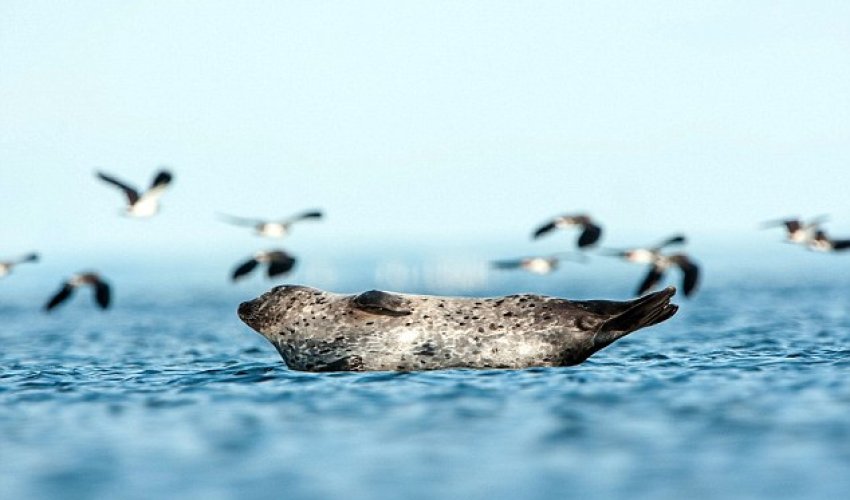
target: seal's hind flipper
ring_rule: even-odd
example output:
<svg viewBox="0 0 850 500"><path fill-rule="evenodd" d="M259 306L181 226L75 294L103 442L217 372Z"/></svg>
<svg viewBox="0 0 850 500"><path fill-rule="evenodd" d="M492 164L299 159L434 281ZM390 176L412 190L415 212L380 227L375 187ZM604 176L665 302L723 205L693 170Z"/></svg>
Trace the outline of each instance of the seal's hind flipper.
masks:
<svg viewBox="0 0 850 500"><path fill-rule="evenodd" d="M401 296L376 290L372 290L357 295L353 300L354 305L359 309L369 313L386 315L391 316L402 316L412 314L408 301Z"/></svg>
<svg viewBox="0 0 850 500"><path fill-rule="evenodd" d="M668 287L661 291L650 294L625 304L627 308L606 321L599 332L607 332L615 334L620 333L624 335L639 329L657 324L666 320L673 316L679 308L669 301L676 292L674 287Z"/></svg>

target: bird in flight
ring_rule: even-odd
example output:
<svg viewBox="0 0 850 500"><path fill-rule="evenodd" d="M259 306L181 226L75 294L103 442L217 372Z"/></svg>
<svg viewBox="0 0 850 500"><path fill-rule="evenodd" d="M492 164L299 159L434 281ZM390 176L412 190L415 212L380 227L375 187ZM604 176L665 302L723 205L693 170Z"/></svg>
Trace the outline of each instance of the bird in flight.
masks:
<svg viewBox="0 0 850 500"><path fill-rule="evenodd" d="M310 210L293 215L289 217L277 220L269 220L239 217L223 214L219 214L220 218L226 222L234 225L252 227L256 235L272 238L282 238L288 235L291 231L291 226L298 221L322 219L323 213L319 210Z"/></svg>
<svg viewBox="0 0 850 500"><path fill-rule="evenodd" d="M564 215L553 218L537 228L532 235L532 239L537 239L557 229L568 229L579 226L582 230L577 241L578 248L583 249L591 246L597 243L601 236L602 232L602 228L597 224L586 214L578 214L574 215Z"/></svg>
<svg viewBox="0 0 850 500"><path fill-rule="evenodd" d="M267 264L267 277L274 278L285 274L292 270L296 262L295 258L283 250L270 250L258 252L252 257L237 266L232 273L232 280L236 281L252 272L259 264Z"/></svg>
<svg viewBox="0 0 850 500"><path fill-rule="evenodd" d="M496 269L507 270L521 269L534 274L544 275L555 271L563 260L570 260L584 262L586 259L585 255L568 253L564 252L547 256L531 256L508 260L492 261L492 267Z"/></svg>
<svg viewBox="0 0 850 500"><path fill-rule="evenodd" d="M682 273L682 289L685 296L690 296L695 292L700 273L700 268L690 257L683 253L679 253L666 255L662 253L665 248L686 243L686 237L681 234L675 234L651 246L617 250L605 250L600 254L620 258L628 262L639 264L650 264L649 271L637 289L636 295L642 295L656 287L670 267L677 267Z"/></svg>
<svg viewBox="0 0 850 500"><path fill-rule="evenodd" d="M642 264L648 264L653 262L660 254L663 249L671 246L684 244L688 241L685 236L681 234L675 234L651 246L625 249L605 249L600 252L601 255L618 257L628 262Z"/></svg>
<svg viewBox="0 0 850 500"><path fill-rule="evenodd" d="M102 172L97 172L96 176L105 182L121 189L125 195L128 203L125 209L125 214L132 217L139 218L147 218L156 214L159 210L159 201L167 187L169 186L173 179L172 174L166 170L160 170L155 176L153 181L149 189L142 193L135 188L112 176Z"/></svg>
<svg viewBox="0 0 850 500"><path fill-rule="evenodd" d="M672 267L677 267L682 274L682 289L685 296L689 297L695 292L700 276L700 268L689 256L683 253L676 253L678 254L666 255L659 254L652 263L649 271L637 289L636 295L641 295L653 289L659 284L667 270Z"/></svg>
<svg viewBox="0 0 850 500"><path fill-rule="evenodd" d="M64 282L58 292L53 295L44 307L45 311L49 312L70 298L75 290L83 286L91 286L93 290L96 304L102 309L106 309L109 307L111 298L111 289L108 283L103 280L97 273L91 272L84 272L73 276L72 278Z"/></svg>
<svg viewBox="0 0 850 500"><path fill-rule="evenodd" d="M809 245L820 225L824 222L828 220L828 216L822 215L805 221L798 217L790 217L786 219L765 222L760 226L764 229L775 227L784 227L786 234L786 242L803 245Z"/></svg>
<svg viewBox="0 0 850 500"><path fill-rule="evenodd" d="M15 259L0 261L0 277L4 277L10 274L15 267L20 264L24 263L33 262L37 262L40 256L36 253L31 253Z"/></svg>

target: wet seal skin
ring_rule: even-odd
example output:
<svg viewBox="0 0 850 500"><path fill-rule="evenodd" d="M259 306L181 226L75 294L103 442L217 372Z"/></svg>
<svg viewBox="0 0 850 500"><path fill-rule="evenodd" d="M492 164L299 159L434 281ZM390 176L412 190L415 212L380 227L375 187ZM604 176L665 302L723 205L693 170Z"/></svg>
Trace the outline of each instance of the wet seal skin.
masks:
<svg viewBox="0 0 850 500"><path fill-rule="evenodd" d="M636 330L663 322L675 314L679 307L669 302L675 293L673 287L629 301L573 301L540 295L514 295L492 298L463 298L391 293L374 290L355 295L336 294L304 286L287 285L276 287L254 300L242 303L238 309L239 318L275 345L289 369L314 372L333 371L408 371L456 368L511 369L576 365L606 346Z"/></svg>

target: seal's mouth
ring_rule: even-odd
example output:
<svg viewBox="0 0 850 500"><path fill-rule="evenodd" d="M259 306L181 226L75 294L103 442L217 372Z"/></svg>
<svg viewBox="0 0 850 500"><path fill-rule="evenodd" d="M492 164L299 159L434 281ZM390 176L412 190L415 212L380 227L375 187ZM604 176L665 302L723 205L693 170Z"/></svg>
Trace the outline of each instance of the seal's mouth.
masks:
<svg viewBox="0 0 850 500"><path fill-rule="evenodd" d="M238 306L237 313L241 320L250 326L251 326L251 323L255 316L257 307L256 304L256 300L249 301L243 302Z"/></svg>

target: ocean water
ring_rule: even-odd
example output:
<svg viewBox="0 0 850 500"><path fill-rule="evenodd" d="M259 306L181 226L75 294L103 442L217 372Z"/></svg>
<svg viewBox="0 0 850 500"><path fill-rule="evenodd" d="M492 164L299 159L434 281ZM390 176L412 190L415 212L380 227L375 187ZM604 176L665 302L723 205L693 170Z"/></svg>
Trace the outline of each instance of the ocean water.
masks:
<svg viewBox="0 0 850 500"><path fill-rule="evenodd" d="M0 312L0 498L308 498L567 498L844 498L850 488L850 285L846 279L780 284L756 279L707 286L669 322L624 338L577 367L512 371L455 370L418 373L300 373L287 370L271 345L237 320L236 305L268 286L260 282L247 288L200 286L178 280L155 289L125 286L112 311L96 314L86 293L50 316L37 310L56 283L48 283L47 294L28 289L16 294L9 291L22 272L7 279ZM478 294L528 290L530 283L506 279ZM605 298L611 290L577 287L572 293Z"/></svg>

